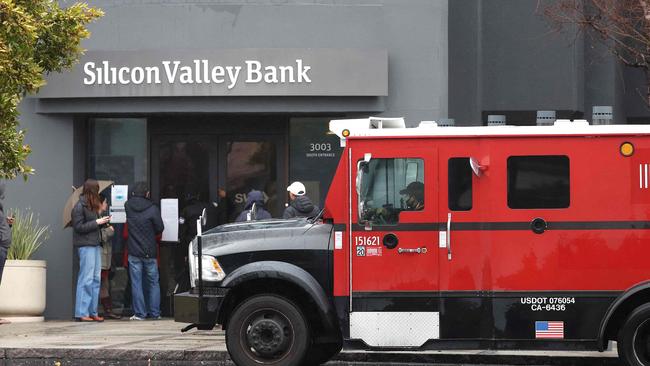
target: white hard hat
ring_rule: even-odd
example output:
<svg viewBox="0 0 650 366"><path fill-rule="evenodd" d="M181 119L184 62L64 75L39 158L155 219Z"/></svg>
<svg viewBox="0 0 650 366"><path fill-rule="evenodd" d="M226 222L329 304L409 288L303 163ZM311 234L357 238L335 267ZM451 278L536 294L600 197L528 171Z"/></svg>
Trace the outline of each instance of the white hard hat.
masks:
<svg viewBox="0 0 650 366"><path fill-rule="evenodd" d="M291 184L291 185L287 187L287 191L297 196L301 196L305 195L306 191L305 185L300 182L296 181Z"/></svg>

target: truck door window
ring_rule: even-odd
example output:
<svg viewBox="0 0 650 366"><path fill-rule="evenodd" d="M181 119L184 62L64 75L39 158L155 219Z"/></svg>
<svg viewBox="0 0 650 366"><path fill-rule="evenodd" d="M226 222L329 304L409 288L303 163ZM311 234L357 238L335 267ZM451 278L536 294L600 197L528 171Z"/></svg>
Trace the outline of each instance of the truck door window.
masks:
<svg viewBox="0 0 650 366"><path fill-rule="evenodd" d="M565 156L553 155L555 156L510 156L507 161L507 173L508 207L515 209L568 208L570 203L570 179L569 158Z"/></svg>
<svg viewBox="0 0 650 366"><path fill-rule="evenodd" d="M472 171L468 157L462 157L460 158L450 158L448 161L448 205L450 210L455 211L467 211L472 209L472 203L473 199L472 194Z"/></svg>
<svg viewBox="0 0 650 366"><path fill-rule="evenodd" d="M418 211L424 209L424 160L416 158L372 158L368 163L363 165L363 173L360 177L358 197L359 217L359 223L374 225L395 225L399 223L399 212L404 211Z"/></svg>

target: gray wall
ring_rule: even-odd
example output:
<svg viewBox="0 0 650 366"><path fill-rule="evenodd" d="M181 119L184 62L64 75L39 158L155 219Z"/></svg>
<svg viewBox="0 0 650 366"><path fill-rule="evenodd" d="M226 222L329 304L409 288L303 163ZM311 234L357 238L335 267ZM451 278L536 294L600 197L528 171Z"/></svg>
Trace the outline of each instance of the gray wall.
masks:
<svg viewBox="0 0 650 366"><path fill-rule="evenodd" d="M626 68L623 73L624 77L623 83L625 94L625 110L630 122L650 124L650 111L644 99L647 91L646 78L643 72L639 69L632 69Z"/></svg>
<svg viewBox="0 0 650 366"><path fill-rule="evenodd" d="M72 274L73 262L72 237L70 229L62 230L62 209L70 193L73 182L73 124L70 117L60 116L44 116L35 113L35 99L25 99L20 106L22 128L27 129L26 142L32 146L32 153L27 161L36 169L36 173L26 183L20 178L8 183L5 208L29 208L38 214L42 224L50 225L51 237L35 255L35 259L47 259L47 304L45 316L51 318L68 318L72 317L73 297Z"/></svg>
<svg viewBox="0 0 650 366"><path fill-rule="evenodd" d="M576 30L568 27L562 34L551 30L548 23L541 13L539 0L454 0L449 3L449 105L450 117L455 117L458 124L482 124L482 111L514 111L559 110L583 112L586 119L591 119L591 106L596 105L614 105L615 121L625 123L625 91L622 68L607 51L598 45L597 41L581 35L576 37Z"/></svg>

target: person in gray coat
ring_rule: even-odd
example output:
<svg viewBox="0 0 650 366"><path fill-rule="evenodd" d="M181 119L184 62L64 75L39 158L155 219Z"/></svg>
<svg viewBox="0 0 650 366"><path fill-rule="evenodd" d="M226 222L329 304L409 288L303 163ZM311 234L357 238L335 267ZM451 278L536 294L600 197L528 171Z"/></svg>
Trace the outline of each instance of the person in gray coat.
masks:
<svg viewBox="0 0 650 366"><path fill-rule="evenodd" d="M13 223L13 218L6 215L3 208L2 200L4 200L5 184L0 182L0 284L2 280L2 275L9 248L11 244L12 235L11 234L11 226ZM0 325L9 323L9 321L0 318Z"/></svg>

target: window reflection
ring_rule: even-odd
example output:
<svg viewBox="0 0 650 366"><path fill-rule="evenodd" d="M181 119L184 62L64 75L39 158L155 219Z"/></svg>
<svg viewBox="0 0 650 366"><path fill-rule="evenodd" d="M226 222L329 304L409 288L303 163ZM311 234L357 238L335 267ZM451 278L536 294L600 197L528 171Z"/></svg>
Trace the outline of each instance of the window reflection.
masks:
<svg viewBox="0 0 650 366"><path fill-rule="evenodd" d="M234 220L245 207L247 193L253 189L262 191L265 196L265 207L273 217L281 217L278 207L276 147L272 141L233 141L227 143L227 180L226 185L228 190L227 195L231 198L234 208L230 214L230 221Z"/></svg>
<svg viewBox="0 0 650 366"><path fill-rule="evenodd" d="M88 177L104 180L112 180L117 184L126 184L131 185L138 181L148 181L147 142L146 118L95 118L89 120L89 166Z"/></svg>

